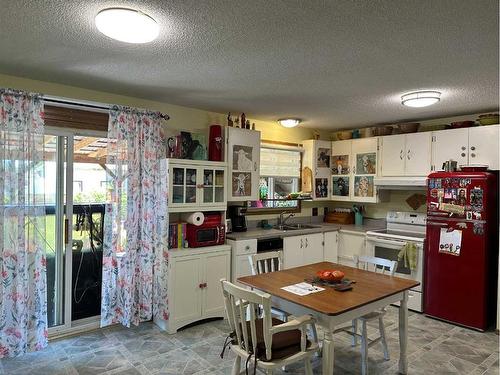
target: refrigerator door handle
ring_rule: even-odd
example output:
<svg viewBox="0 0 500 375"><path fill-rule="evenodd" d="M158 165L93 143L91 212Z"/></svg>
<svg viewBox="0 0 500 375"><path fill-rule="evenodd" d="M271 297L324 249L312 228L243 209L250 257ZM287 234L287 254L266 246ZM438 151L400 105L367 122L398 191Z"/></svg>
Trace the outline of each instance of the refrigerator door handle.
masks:
<svg viewBox="0 0 500 375"><path fill-rule="evenodd" d="M444 227L448 227L449 225L449 223L445 223L433 222L427 221L427 225L439 226Z"/></svg>

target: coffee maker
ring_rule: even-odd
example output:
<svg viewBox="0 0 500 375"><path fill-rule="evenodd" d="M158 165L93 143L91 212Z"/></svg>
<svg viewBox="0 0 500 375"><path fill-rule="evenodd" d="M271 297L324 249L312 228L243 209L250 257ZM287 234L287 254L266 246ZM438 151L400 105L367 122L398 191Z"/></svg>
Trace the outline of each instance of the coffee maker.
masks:
<svg viewBox="0 0 500 375"><path fill-rule="evenodd" d="M235 232L243 232L247 231L247 223L245 213L246 215L247 208L244 206L229 206L228 208L229 218L231 219L232 227L232 231Z"/></svg>

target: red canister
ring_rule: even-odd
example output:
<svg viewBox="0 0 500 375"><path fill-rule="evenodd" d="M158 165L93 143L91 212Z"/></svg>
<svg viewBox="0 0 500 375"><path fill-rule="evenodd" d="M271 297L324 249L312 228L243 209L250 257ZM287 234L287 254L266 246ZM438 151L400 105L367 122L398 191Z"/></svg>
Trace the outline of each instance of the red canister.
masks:
<svg viewBox="0 0 500 375"><path fill-rule="evenodd" d="M224 161L223 152L223 144L222 125L215 124L210 126L209 131L209 161Z"/></svg>

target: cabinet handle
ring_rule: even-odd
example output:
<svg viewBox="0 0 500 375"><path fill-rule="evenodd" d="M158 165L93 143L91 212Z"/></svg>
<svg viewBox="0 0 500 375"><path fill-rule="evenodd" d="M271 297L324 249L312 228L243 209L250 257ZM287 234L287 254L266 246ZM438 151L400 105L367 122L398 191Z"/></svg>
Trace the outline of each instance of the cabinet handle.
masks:
<svg viewBox="0 0 500 375"><path fill-rule="evenodd" d="M465 145L464 147L463 145L461 148L462 151L465 151L466 149Z"/></svg>
<svg viewBox="0 0 500 375"><path fill-rule="evenodd" d="M201 290L204 286L203 285L205 284L201 283L200 282L199 287Z"/></svg>
<svg viewBox="0 0 500 375"><path fill-rule="evenodd" d="M306 243L306 247L305 245L306 249L308 246L308 238L305 239Z"/></svg>
<svg viewBox="0 0 500 375"><path fill-rule="evenodd" d="M473 152L475 150L475 146L471 146L470 150L471 149Z"/></svg>
<svg viewBox="0 0 500 375"><path fill-rule="evenodd" d="M204 186L203 184L199 184L195 186L200 189L205 187Z"/></svg>
<svg viewBox="0 0 500 375"><path fill-rule="evenodd" d="M403 160L403 150L400 150L400 160Z"/></svg>
<svg viewBox="0 0 500 375"><path fill-rule="evenodd" d="M303 239L301 239L301 245L300 247L302 250L303 246Z"/></svg>
<svg viewBox="0 0 500 375"><path fill-rule="evenodd" d="M246 247L245 245L245 250L250 250L250 246L248 244Z"/></svg>
<svg viewBox="0 0 500 375"><path fill-rule="evenodd" d="M356 174L356 166L353 166L353 174Z"/></svg>
<svg viewBox="0 0 500 375"><path fill-rule="evenodd" d="M408 160L410 160L410 150L408 150L407 155Z"/></svg>
<svg viewBox="0 0 500 375"><path fill-rule="evenodd" d="M461 157L465 157L467 155L465 153L461 153Z"/></svg>
<svg viewBox="0 0 500 375"><path fill-rule="evenodd" d="M471 157L475 157L477 155L475 153L471 153Z"/></svg>
<svg viewBox="0 0 500 375"><path fill-rule="evenodd" d="M257 171L257 164L258 163L254 162L254 171Z"/></svg>

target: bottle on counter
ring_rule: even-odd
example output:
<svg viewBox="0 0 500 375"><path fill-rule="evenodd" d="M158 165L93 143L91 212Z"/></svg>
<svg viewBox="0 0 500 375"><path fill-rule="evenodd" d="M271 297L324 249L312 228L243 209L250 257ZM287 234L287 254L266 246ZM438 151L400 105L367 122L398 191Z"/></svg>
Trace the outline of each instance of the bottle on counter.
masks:
<svg viewBox="0 0 500 375"><path fill-rule="evenodd" d="M233 127L233 121L231 117L231 113L229 111L227 118L227 124L229 127Z"/></svg>
<svg viewBox="0 0 500 375"><path fill-rule="evenodd" d="M246 123L245 129L246 127L246 129L250 129L251 127L250 122L247 118Z"/></svg>

